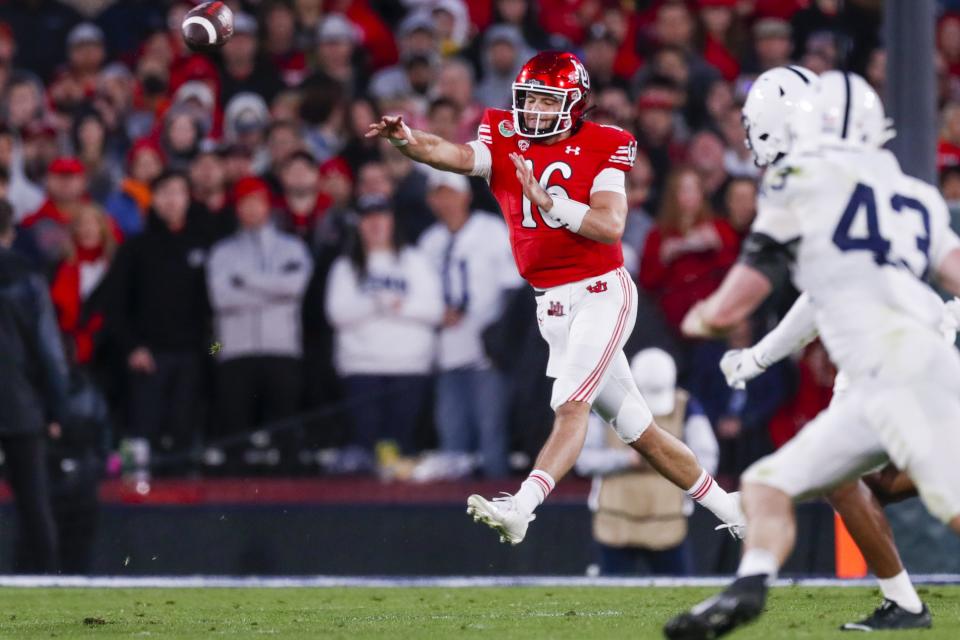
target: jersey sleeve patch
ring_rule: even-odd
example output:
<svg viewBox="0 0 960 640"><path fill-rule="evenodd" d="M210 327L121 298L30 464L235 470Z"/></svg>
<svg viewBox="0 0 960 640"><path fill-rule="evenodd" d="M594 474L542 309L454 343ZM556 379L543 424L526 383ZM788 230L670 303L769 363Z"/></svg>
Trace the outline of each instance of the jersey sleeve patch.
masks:
<svg viewBox="0 0 960 640"><path fill-rule="evenodd" d="M628 144L618 146L609 159L610 163L623 166L627 169L632 168L636 159L637 145L635 140L631 140Z"/></svg>
<svg viewBox="0 0 960 640"><path fill-rule="evenodd" d="M499 114L490 109L486 109L483 114L480 124L478 126L477 139L489 147L492 147L493 143L493 134L491 126L491 123L499 119Z"/></svg>

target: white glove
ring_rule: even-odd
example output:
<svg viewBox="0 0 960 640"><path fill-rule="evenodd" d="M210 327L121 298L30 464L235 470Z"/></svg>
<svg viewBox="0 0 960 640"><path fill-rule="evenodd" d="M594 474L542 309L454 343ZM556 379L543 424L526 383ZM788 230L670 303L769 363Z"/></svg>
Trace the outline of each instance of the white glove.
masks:
<svg viewBox="0 0 960 640"><path fill-rule="evenodd" d="M752 380L764 372L765 368L758 363L752 349L734 349L726 352L721 359L720 367L730 387L736 389L744 389L747 381Z"/></svg>
<svg viewBox="0 0 960 640"><path fill-rule="evenodd" d="M958 329L960 329L960 298L956 297L944 304L944 311L940 325L940 331L946 340L951 344L955 343Z"/></svg>

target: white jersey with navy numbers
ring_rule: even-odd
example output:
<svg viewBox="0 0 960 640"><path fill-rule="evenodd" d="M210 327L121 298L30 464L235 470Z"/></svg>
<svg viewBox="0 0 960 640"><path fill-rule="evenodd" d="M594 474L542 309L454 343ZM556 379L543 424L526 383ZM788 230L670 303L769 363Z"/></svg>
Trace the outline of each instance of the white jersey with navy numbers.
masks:
<svg viewBox="0 0 960 640"><path fill-rule="evenodd" d="M834 362L855 379L861 375L872 375L884 361L884 354L895 350L906 331L937 331L942 315L942 303L927 281L947 252L960 245L960 240L949 226L949 212L940 194L932 186L904 174L894 156L888 151L828 147L787 157L766 172L758 201L758 214L751 230L783 246L790 246L795 253L792 276L797 288L808 293L816 309L816 326Z"/></svg>
<svg viewBox="0 0 960 640"><path fill-rule="evenodd" d="M482 339L483 331L503 313L506 291L522 286L523 282L513 261L507 227L499 216L477 211L471 214L462 228L453 234L443 223L436 223L425 231L419 242L420 247L441 279L445 308L462 313L460 321L442 329L439 336L438 361L439 368L444 371L468 366L479 367L489 366Z"/></svg>

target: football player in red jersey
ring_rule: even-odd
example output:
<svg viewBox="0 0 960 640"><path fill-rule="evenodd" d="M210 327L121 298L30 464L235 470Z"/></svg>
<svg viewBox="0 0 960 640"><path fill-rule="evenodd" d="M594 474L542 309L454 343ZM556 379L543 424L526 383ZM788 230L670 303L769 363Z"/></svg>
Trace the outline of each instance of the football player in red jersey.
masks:
<svg viewBox="0 0 960 640"><path fill-rule="evenodd" d="M546 374L555 379L551 403L556 415L553 429L530 474L515 495L489 500L475 494L468 499L468 513L498 531L502 542L517 544L523 539L534 512L561 478L573 467L583 445L591 407L614 427L620 437L646 458L650 465L738 532L743 519L737 496L724 492L702 468L686 445L657 426L634 381L622 348L636 321L636 288L623 266L620 241L626 219L625 174L634 164L637 143L630 132L584 120L590 89L589 74L576 56L563 52L542 52L526 62L513 85L513 110L487 109L474 142L456 145L428 132L410 129L400 116L386 116L371 126L366 136L383 136L408 157L439 169L486 178L508 224L513 254L521 275L534 287L540 331L551 349Z"/></svg>

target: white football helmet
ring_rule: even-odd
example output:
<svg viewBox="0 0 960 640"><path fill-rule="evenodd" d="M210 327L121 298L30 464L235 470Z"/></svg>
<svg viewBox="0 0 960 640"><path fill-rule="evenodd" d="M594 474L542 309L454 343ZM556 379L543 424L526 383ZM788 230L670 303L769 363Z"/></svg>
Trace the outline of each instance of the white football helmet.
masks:
<svg viewBox="0 0 960 640"><path fill-rule="evenodd" d="M879 148L896 135L890 119L885 117L883 104L877 94L865 79L855 73L836 71L829 71L821 75L818 90L818 106L821 111L821 133L829 142L874 148Z"/></svg>
<svg viewBox="0 0 960 640"><path fill-rule="evenodd" d="M760 75L751 86L742 111L742 119L747 138L746 145L753 152L755 164L765 166L773 163L792 149L795 140L804 138L813 133L814 97L819 77L808 69L794 65L773 68Z"/></svg>

